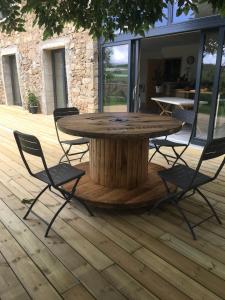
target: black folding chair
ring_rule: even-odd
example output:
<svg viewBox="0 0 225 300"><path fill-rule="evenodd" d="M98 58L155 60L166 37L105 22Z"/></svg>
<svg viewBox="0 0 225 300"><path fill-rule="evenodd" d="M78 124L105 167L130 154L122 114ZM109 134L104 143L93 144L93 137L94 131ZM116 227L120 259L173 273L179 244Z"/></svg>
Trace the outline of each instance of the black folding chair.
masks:
<svg viewBox="0 0 225 300"><path fill-rule="evenodd" d="M79 138L71 140L61 140L57 124L58 120L62 118L63 117L74 115L78 115L79 114L79 110L74 107L70 107L72 108L58 108L54 110L53 114L57 137L60 145L64 153L62 157L60 158L59 163L64 162L66 162L62 160L65 158L69 163L74 160L78 160L79 159L81 161L83 157L89 150L89 139L84 137ZM80 145L86 145L87 149L86 150L73 153L70 153L72 146L78 146ZM76 157L77 155L81 155L80 157ZM74 157L72 158L70 160L70 157Z"/></svg>
<svg viewBox="0 0 225 300"><path fill-rule="evenodd" d="M65 201L55 214L52 219L48 225L45 235L46 238L52 225L58 215L68 202L70 202L72 198L74 198L84 205L84 206L92 217L93 215L86 203L81 200L74 195L77 185L82 177L85 173L84 171L67 164L62 163L52 167L48 168L46 163L40 143L38 139L34 136L26 134L16 131L14 131L14 135L22 159L30 175L43 182L47 184L38 195L34 199L30 199L32 203L24 217L26 219L39 197L48 189L55 194L60 197ZM44 170L36 173L33 173L24 153L34 156L39 157L43 164ZM70 192L69 192L63 188L63 185L73 180L75 180L75 182ZM59 192L59 194L53 191L52 188L53 188Z"/></svg>
<svg viewBox="0 0 225 300"><path fill-rule="evenodd" d="M162 155L168 164L170 164L172 158L173 162L173 165L175 165L179 159L180 160L187 166L189 165L186 162L182 157L183 154L186 150L190 144L193 136L194 134L194 129L196 121L196 115L194 111L178 109L172 113L172 117L182 121L183 125L186 124L191 125L191 132L188 140L186 143L182 142L176 142L169 139L169 136L167 136L163 139L151 139L149 144L149 148L151 149L155 149L154 153L152 155L149 160L150 163L156 153L158 153ZM161 147L165 147L170 148L173 150L174 155L166 154L161 151ZM176 149L177 148L183 148L181 152L179 154Z"/></svg>
<svg viewBox="0 0 225 300"><path fill-rule="evenodd" d="M225 154L225 138L221 138L208 143L205 146L198 164L195 170L185 165L179 165L173 166L169 169L161 171L158 173L164 183L168 193L166 198L162 199L156 203L153 207L150 212L151 212L160 205L166 202L169 202L175 205L178 210L192 233L193 239L197 239L193 229L214 216L217 220L219 224L222 224L217 214L209 201L205 195L200 191L199 187L216 179L223 167L225 163L225 157L222 161L214 175L211 177L200 172L200 169L203 162L204 161L216 158ZM196 193L197 192L203 198L209 207L213 214L195 224L192 226L183 210L179 205L180 201ZM174 184L178 188L176 192L171 192L168 185L168 182ZM187 195L188 192L192 192L191 195Z"/></svg>

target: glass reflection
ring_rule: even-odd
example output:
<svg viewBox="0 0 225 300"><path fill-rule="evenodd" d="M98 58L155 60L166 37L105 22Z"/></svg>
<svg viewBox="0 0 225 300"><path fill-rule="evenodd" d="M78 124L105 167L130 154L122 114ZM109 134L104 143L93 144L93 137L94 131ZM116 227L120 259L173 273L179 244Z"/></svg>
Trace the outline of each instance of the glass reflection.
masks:
<svg viewBox="0 0 225 300"><path fill-rule="evenodd" d="M162 20L158 20L154 25L154 27L159 27L167 25L168 21L168 7L164 7L163 10L164 17L162 17ZM166 3L166 1L162 1L165 3Z"/></svg>
<svg viewBox="0 0 225 300"><path fill-rule="evenodd" d="M104 48L103 53L103 66L104 70L103 91L103 112L123 112L127 111L128 87L128 44L123 45L108 47Z"/></svg>
<svg viewBox="0 0 225 300"><path fill-rule="evenodd" d="M183 13L179 16L176 16L176 14L178 7L177 1L176 0L173 6L173 23L179 23L190 20L198 18L207 17L207 16L216 15L215 11L213 11L212 5L208 3L201 3L201 1L197 0L193 0L193 2L198 3L198 13L192 10L189 10L188 14Z"/></svg>
<svg viewBox="0 0 225 300"><path fill-rule="evenodd" d="M199 104L197 121L196 136L201 139L206 139L207 137L208 129L210 114L212 103L212 96L214 80L215 73L216 67L217 52L218 46L218 30L214 30L206 33L204 49L203 55L202 68L199 97Z"/></svg>
<svg viewBox="0 0 225 300"><path fill-rule="evenodd" d="M225 137L225 45L224 43L223 50L221 64L220 74L220 78L218 94L217 103L217 108L215 120L214 134L214 138L220 138Z"/></svg>

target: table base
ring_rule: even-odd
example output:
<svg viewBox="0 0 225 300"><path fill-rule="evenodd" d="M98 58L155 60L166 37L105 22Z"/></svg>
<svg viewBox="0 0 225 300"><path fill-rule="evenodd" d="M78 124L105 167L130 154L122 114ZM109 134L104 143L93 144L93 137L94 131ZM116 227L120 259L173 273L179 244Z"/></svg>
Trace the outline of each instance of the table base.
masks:
<svg viewBox="0 0 225 300"><path fill-rule="evenodd" d="M137 187L132 189L118 188L111 188L100 185L95 183L90 179L89 170L89 162L76 165L77 168L85 170L86 174L82 178L77 187L76 196L82 199L88 204L93 205L97 207L112 208L126 209L131 208L139 208L153 205L157 201L162 198L166 196L167 192L164 184L157 173L159 171L165 169L165 168L159 165L153 164L149 164L148 169L148 176L146 181ZM69 183L64 186L65 189L71 190L73 183ZM175 190L175 186L169 185L171 190Z"/></svg>

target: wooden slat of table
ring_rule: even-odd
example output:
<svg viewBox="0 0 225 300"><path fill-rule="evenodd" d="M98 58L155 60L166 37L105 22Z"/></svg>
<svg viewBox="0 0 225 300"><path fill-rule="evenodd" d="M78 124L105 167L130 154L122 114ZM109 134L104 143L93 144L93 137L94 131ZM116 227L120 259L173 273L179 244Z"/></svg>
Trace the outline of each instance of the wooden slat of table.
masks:
<svg viewBox="0 0 225 300"><path fill-rule="evenodd" d="M89 163L80 163L77 167L81 169L85 170L86 173L80 181L76 191L76 196L84 200L88 203L95 206L109 208L119 208L121 209L143 207L150 206L163 197L167 196L167 191L165 186L161 179L157 173L158 171L163 169L163 167L155 164L148 164L148 175L147 180L140 184L135 188L129 189L122 187L123 188L106 187L90 180L89 169ZM70 191L73 185L73 182L64 185L64 188ZM173 190L173 186L170 184L169 186L171 190Z"/></svg>
<svg viewBox="0 0 225 300"><path fill-rule="evenodd" d="M98 113L96 114L85 114L77 116L71 116L63 118L58 121L58 126L60 130L68 134L88 137L91 138L118 138L122 139L135 138L143 138L164 136L165 135L174 133L180 130L183 124L179 121L170 117L138 113Z"/></svg>

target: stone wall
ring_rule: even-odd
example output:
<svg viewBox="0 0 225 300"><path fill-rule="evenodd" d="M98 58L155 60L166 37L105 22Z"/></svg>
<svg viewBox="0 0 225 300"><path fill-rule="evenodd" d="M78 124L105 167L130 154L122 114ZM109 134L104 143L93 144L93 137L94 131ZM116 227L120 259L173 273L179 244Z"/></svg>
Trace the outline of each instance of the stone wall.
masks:
<svg viewBox="0 0 225 300"><path fill-rule="evenodd" d="M67 77L69 105L75 106L79 108L81 112L93 112L97 110L98 86L98 64L97 41L93 41L92 37L85 31L74 32L74 28L70 25L65 28L63 34L44 41L42 39L42 31L37 27L32 27L32 19L30 16L26 24L26 32L22 33L15 32L9 35L0 32L0 103L7 103L5 84L8 78L4 76L3 55L16 54L20 88L23 105L26 108L27 94L28 90L32 91L39 97L41 110L44 113L52 113L51 109L49 110L47 104L51 97L49 90L52 83L47 69L49 63L46 55L50 49L65 48L66 71Z"/></svg>

